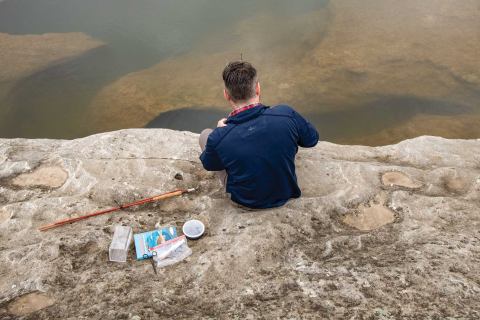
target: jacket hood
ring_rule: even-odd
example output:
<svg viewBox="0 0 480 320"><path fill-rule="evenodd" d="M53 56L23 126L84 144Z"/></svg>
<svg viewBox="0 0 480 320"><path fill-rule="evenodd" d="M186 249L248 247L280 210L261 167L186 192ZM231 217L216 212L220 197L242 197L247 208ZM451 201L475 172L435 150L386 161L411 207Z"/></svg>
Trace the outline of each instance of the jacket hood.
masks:
<svg viewBox="0 0 480 320"><path fill-rule="evenodd" d="M236 114L232 116L227 119L226 123L232 123L236 124L248 121L249 120L255 118L259 116L264 112L266 108L270 108L269 107L262 104L262 105L257 106L246 110Z"/></svg>

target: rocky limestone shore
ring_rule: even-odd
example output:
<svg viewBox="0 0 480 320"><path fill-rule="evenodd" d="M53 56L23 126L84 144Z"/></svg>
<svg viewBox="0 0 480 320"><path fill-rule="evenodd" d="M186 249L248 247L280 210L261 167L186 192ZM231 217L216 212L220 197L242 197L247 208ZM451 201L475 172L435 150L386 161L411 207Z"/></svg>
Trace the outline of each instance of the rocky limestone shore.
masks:
<svg viewBox="0 0 480 320"><path fill-rule="evenodd" d="M199 160L200 151L196 134L159 129L130 129L91 136L75 140L0 140L0 318L5 319L292 319L442 319L447 318L478 319L480 311L480 140L450 140L426 136L383 147L343 146L321 141L314 149L300 149L295 163L303 197L289 201L284 207L262 210L252 210L233 203L224 193L216 176L204 170ZM182 262L159 270L156 277L149 261L136 261L133 244L126 263L109 262L108 250L115 226L128 225L137 233L174 225L181 235L181 227L188 219L199 219L206 224L206 233L200 240L188 242L193 254ZM36 229L73 213L114 207L114 199L123 203L173 190L195 188L194 193L103 215L45 232Z"/></svg>

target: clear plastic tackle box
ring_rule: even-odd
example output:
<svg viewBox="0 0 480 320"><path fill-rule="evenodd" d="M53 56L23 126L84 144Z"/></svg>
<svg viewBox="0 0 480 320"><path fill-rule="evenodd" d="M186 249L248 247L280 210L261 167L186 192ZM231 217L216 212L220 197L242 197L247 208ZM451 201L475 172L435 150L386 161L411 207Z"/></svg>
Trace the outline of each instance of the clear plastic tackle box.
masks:
<svg viewBox="0 0 480 320"><path fill-rule="evenodd" d="M115 226L115 230L111 244L109 248L109 257L110 261L119 262L126 262L127 258L128 251L132 238L132 228L127 226Z"/></svg>

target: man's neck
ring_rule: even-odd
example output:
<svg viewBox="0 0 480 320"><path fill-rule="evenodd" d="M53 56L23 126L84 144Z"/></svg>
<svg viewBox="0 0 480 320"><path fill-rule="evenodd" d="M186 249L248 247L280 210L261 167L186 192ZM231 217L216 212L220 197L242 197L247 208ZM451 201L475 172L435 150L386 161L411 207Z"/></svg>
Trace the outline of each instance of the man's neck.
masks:
<svg viewBox="0 0 480 320"><path fill-rule="evenodd" d="M257 96L256 98L249 101L250 102L242 103L234 104L234 103L230 101L231 106L233 110L235 110L242 107L253 104L259 103L259 99Z"/></svg>

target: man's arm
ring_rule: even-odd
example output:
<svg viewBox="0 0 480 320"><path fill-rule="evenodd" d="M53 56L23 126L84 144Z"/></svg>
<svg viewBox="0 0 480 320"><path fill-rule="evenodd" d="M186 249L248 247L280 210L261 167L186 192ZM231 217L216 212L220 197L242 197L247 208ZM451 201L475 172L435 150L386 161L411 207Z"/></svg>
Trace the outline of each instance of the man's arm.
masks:
<svg viewBox="0 0 480 320"><path fill-rule="evenodd" d="M294 111L295 115L295 119L297 123L297 127L299 132L299 137L298 146L307 148L314 147L317 143L319 139L319 135L317 131L313 125L307 120L302 117L298 112Z"/></svg>
<svg viewBox="0 0 480 320"><path fill-rule="evenodd" d="M200 157L200 159L202 163L204 168L208 171L220 171L225 169L225 168L218 155L216 152L212 142L212 136L213 132L212 132L207 141L205 148Z"/></svg>

